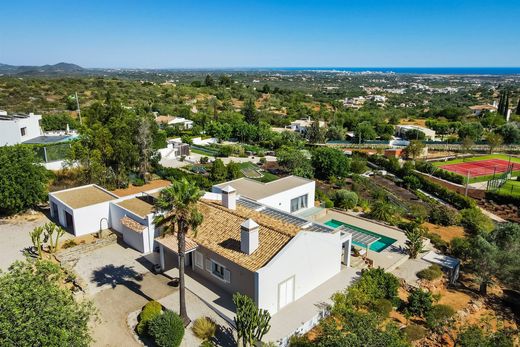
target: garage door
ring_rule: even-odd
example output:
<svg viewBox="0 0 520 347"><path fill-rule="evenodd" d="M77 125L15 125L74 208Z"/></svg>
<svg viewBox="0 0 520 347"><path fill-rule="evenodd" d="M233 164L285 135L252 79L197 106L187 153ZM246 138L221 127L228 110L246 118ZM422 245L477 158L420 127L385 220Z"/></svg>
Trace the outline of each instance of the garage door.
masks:
<svg viewBox="0 0 520 347"><path fill-rule="evenodd" d="M294 300L294 277L292 277L287 280L279 284L279 288L278 293L279 291L278 309L280 309L290 303Z"/></svg>

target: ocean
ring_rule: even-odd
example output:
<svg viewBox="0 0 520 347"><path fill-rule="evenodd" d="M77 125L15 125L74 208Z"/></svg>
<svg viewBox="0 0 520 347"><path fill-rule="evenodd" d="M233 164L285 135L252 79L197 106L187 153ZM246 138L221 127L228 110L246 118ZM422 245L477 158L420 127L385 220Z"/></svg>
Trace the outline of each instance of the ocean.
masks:
<svg viewBox="0 0 520 347"><path fill-rule="evenodd" d="M257 69L260 70L285 71L307 71L352 72L356 73L371 72L375 73L380 72L385 73L408 74L421 74L444 75L520 75L520 67L284 67L280 67L278 68L271 68Z"/></svg>

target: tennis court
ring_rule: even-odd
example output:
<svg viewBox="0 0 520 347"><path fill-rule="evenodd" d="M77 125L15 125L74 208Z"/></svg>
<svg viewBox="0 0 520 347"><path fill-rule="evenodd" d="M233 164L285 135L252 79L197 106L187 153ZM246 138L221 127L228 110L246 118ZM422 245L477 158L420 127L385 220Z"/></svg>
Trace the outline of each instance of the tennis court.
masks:
<svg viewBox="0 0 520 347"><path fill-rule="evenodd" d="M440 168L460 175L465 176L469 173L470 177L494 175L494 173L498 174L506 172L512 165L512 171L516 171L520 170L520 164L500 159L488 159L477 161L441 165Z"/></svg>

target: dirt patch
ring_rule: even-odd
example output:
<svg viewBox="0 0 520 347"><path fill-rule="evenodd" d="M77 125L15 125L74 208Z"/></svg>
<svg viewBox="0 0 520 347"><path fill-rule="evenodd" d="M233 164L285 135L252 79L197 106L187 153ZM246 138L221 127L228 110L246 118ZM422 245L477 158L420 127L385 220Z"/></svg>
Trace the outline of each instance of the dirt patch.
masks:
<svg viewBox="0 0 520 347"><path fill-rule="evenodd" d="M401 119L399 123L401 125L415 125L423 127L426 127L426 119Z"/></svg>
<svg viewBox="0 0 520 347"><path fill-rule="evenodd" d="M450 242L453 238L460 237L465 237L464 229L460 226L441 226L426 222L421 225L427 228L428 232L436 234L440 236L443 241Z"/></svg>

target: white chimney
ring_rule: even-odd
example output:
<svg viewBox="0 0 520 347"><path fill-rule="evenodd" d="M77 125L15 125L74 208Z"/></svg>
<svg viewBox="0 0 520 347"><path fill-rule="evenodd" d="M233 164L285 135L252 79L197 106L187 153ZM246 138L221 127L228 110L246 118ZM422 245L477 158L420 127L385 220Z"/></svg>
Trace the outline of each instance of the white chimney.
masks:
<svg viewBox="0 0 520 347"><path fill-rule="evenodd" d="M237 209L236 208L236 190L232 187L229 185L221 189L222 195L222 205L227 208L233 210Z"/></svg>
<svg viewBox="0 0 520 347"><path fill-rule="evenodd" d="M246 254L250 255L255 252L259 245L259 225L251 219L249 219L244 222L240 225L241 231L241 239L240 243L241 251Z"/></svg>

